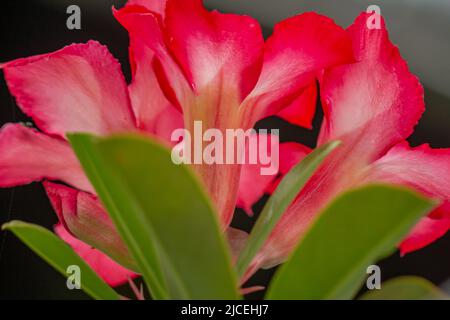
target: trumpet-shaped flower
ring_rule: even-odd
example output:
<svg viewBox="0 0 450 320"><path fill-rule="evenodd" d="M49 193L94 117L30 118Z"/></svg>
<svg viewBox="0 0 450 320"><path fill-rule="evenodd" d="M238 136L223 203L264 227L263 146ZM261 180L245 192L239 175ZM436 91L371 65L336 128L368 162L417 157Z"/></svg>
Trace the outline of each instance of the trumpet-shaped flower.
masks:
<svg viewBox="0 0 450 320"><path fill-rule="evenodd" d="M323 209L339 194L349 189L370 183L386 183L410 187L429 197L441 200L441 205L418 223L407 238L399 245L401 253L405 254L423 247L445 234L450 227L450 149L433 149L426 145L413 148L405 141L412 133L424 110L423 90L418 80L409 70L399 51L390 41L383 21L380 29L368 28L369 20L374 18L368 14L361 14L347 31L352 40L356 63L336 67L325 71L320 78L320 89L324 115L318 145L334 140L340 140L343 146L335 150L309 181L284 214L250 268L247 277L260 267L270 267L281 263L290 253ZM282 163L282 174L304 156L310 151L306 148L299 146L289 161Z"/></svg>
<svg viewBox="0 0 450 320"><path fill-rule="evenodd" d="M167 0L164 11L155 10L156 1L132 1L123 9L114 12L117 19L128 31L132 40L131 49L132 53L149 50L153 53L155 70L165 96L183 113L185 128L192 133L194 121L202 121L203 129L250 129L259 119L280 113L284 117L308 126L314 113L314 105L294 103L299 99L310 101L304 98L302 94L311 94L304 89L310 88L319 72L325 68L352 61L351 43L348 34L329 19L312 13L296 16L278 24L272 36L265 43L258 22L251 17L207 11L203 8L201 0ZM236 202L241 165L194 165L194 169L200 175L218 210L222 223L225 227L230 223Z"/></svg>

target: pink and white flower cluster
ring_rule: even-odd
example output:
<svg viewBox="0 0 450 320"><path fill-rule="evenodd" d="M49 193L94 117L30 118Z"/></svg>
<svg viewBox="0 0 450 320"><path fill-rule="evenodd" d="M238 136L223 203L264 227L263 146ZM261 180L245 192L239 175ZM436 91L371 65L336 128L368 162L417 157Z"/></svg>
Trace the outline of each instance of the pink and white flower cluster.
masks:
<svg viewBox="0 0 450 320"><path fill-rule="evenodd" d="M343 29L328 18L314 13L296 15L277 24L272 35L265 42L258 22L251 17L205 10L201 0L130 0L124 8L113 11L114 17L129 31L132 81L126 84L119 63L105 47L94 41L83 44L73 44L55 52L16 60L1 65L10 91L22 111L33 119L38 130L18 124L7 124L0 130L0 186L9 187L41 181L61 222L54 230L66 241L111 285L118 285L134 274L135 264L90 184L66 139L67 132L87 132L102 136L120 132L139 132L157 137L169 145L171 133L178 128L192 129L195 121L201 121L205 129L251 129L258 120L275 115L297 125L310 128L315 111L318 88L324 112L324 117L317 146L334 139L342 142L310 180L285 213L247 272L247 277L261 267L268 267L281 263L291 251L323 208L340 193L351 188L374 182L409 186L427 196L441 200L441 205L421 221L399 247L403 254L422 248L446 233L450 226L450 149L434 149L426 145L412 148L406 141L425 110L422 87L388 37L384 22L380 29L367 29L368 13L361 14L349 28ZM235 207L241 207L251 214L251 207L264 193L273 191L281 177L311 151L298 143L285 143L280 145L280 168L277 176L261 176L259 166L234 164L192 165L214 202L224 231L228 231ZM230 241L238 241L243 234L232 229Z"/></svg>

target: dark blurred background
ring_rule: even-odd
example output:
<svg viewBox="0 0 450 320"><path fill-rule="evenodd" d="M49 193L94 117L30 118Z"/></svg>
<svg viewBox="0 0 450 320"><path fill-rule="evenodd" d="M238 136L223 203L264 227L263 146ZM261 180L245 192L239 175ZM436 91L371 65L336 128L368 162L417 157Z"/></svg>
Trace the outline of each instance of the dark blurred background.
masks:
<svg viewBox="0 0 450 320"><path fill-rule="evenodd" d="M450 29L450 0L388 0L384 1L330 0L325 1L287 0L206 0L205 4L211 9L252 15L261 22L266 36L270 35L273 24L282 19L304 11L314 11L328 15L343 26L348 26L357 15L371 4L379 4L387 22L393 42L399 45L402 54L408 61L413 72L419 76L426 89L427 110L410 140L413 145L429 142L435 148L450 147L450 43L448 36ZM0 7L0 62L53 51L73 42L84 42L90 39L95 39L108 46L113 55L120 60L125 75L129 80L128 45L127 33L111 16L111 6L121 7L125 2L120 0L2 0ZM78 290L71 291L66 288L65 279L39 258L10 234L0 232L0 299L84 299L88 297ZM402 275L420 275L450 291L450 234L426 248L400 259L398 252L380 263L383 280ZM8 189L0 189L0 224L15 218L39 224L51 228L57 221L41 185L35 184ZM321 119L321 112L317 113L314 130L310 131L289 125L274 117L257 124L262 128L281 128L281 140L286 141L299 141L313 148ZM0 79L0 126L8 122L30 121L17 107L7 88L2 75ZM73 4L79 5L82 13L81 23L82 29L70 31L66 27L66 8ZM232 225L248 230L255 221L238 209ZM274 270L259 272L248 284L266 284ZM259 213L266 199L262 199L253 210ZM261 292L248 297L261 298ZM121 291L127 293L127 287L122 287Z"/></svg>

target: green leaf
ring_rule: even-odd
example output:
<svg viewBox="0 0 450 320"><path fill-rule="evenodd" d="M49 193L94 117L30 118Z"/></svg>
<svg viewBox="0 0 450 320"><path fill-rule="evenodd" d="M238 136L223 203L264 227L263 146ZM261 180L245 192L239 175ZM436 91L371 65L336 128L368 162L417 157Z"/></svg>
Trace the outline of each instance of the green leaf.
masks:
<svg viewBox="0 0 450 320"><path fill-rule="evenodd" d="M50 231L37 225L27 223L19 221L13 221L3 225L2 229L11 231L25 244L54 268L63 275L67 277L66 269L73 264L80 268L81 288L88 294L95 299L110 300L119 300L119 295L100 278L97 275L73 250L70 246L60 239Z"/></svg>
<svg viewBox="0 0 450 320"><path fill-rule="evenodd" d="M390 280L382 284L380 290L371 290L362 295L359 299L362 300L449 300L450 298L446 293L427 280L419 277L409 276L405 276Z"/></svg>
<svg viewBox="0 0 450 320"><path fill-rule="evenodd" d="M339 197L319 215L317 220L300 243L288 261L277 272L268 291L267 299L350 299L355 295L366 275L366 268L377 260L391 254L397 245L420 218L432 209L435 203L409 190L395 187L373 185L350 191Z"/></svg>
<svg viewBox="0 0 450 320"><path fill-rule="evenodd" d="M157 260L168 290L169 298L178 299L235 299L239 298L237 281L231 266L231 260L224 238L221 233L217 216L205 192L193 172L186 166L173 164L169 150L148 138L134 135L125 135L95 140L86 135L73 135L70 139L76 150L87 147L88 153L77 152L91 180L117 226L133 255L145 255L148 247L153 246L153 255L149 261L140 261L152 267ZM104 187L99 187L101 180ZM89 161L91 166L84 165ZM108 207L117 209L111 211Z"/></svg>
<svg viewBox="0 0 450 320"><path fill-rule="evenodd" d="M143 216L142 209L138 203L131 198L133 197L125 187L119 177L111 173L111 169L107 167L108 162L103 160L96 147L98 139L92 136L85 134L70 134L68 137L75 152L85 172L100 198L109 215L115 224L120 235L130 251L146 283L150 293L153 299L168 299L169 295L167 287L162 271L152 230L148 224L143 224L140 218L137 214L132 214L138 212Z"/></svg>
<svg viewBox="0 0 450 320"><path fill-rule="evenodd" d="M278 221L291 203L295 198L320 165L325 159L341 142L335 141L326 144L318 148L306 157L289 172L282 180L274 193L269 199L259 217L251 232L247 241L238 258L236 265L236 269L239 276L242 277L251 261L265 242Z"/></svg>

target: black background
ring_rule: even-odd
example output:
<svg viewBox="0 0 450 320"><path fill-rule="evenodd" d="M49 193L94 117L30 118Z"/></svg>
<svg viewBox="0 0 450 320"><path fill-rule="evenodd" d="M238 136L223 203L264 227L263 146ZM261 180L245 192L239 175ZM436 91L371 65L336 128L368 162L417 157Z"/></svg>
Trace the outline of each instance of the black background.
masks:
<svg viewBox="0 0 450 320"><path fill-rule="evenodd" d="M53 51L73 42L84 42L90 39L95 39L108 46L113 55L120 60L125 75L129 80L128 45L127 33L114 19L111 14L111 6L121 7L125 1L55 1L50 5L50 1L40 0L16 1L2 0L0 14L0 62ZM70 291L66 289L65 279L10 234L2 232L0 236L0 299L67 299L88 298L80 291ZM450 234L426 248L400 259L398 252L381 262L383 280L400 275L420 275L440 285L450 278ZM58 221L39 182L30 185L7 189L0 189L0 223L16 219L32 222L50 228ZM450 101L445 97L426 87L427 110L410 141L414 145L428 142L434 147L450 147L449 137ZM259 123L258 127L281 128L281 140L286 141L299 141L313 148L322 115L318 111L313 132L289 125L278 119L274 118ZM0 80L0 125L9 122L30 121L17 107L14 100L10 95L2 76ZM71 4L78 4L82 11L82 30L69 31L66 27L66 7ZM238 210L232 225L249 230L254 220L246 217L242 210ZM259 272L248 284L266 284L274 270ZM254 212L259 212L266 198L255 205ZM262 1L276 9L276 1ZM250 298L261 298L261 294L252 294ZM265 28L265 34L270 34L270 28ZM122 288L123 292L128 293L127 288Z"/></svg>

